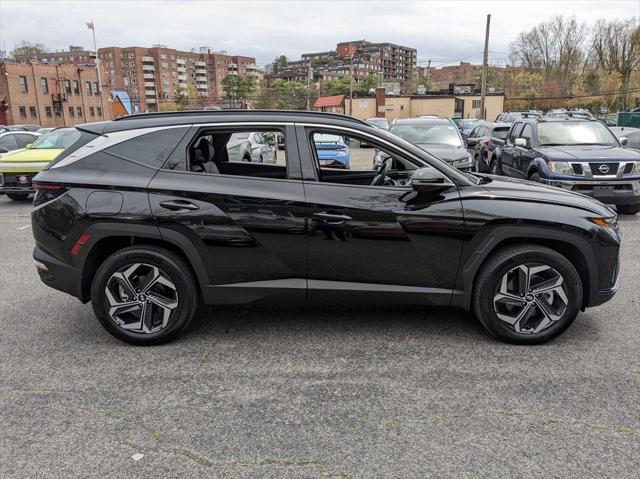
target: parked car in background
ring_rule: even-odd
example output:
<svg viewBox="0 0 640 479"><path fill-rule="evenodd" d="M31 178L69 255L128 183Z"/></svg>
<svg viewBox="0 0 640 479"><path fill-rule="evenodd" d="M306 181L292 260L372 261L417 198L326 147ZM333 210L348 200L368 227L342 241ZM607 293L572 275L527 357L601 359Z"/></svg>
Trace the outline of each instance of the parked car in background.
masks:
<svg viewBox="0 0 640 479"><path fill-rule="evenodd" d="M612 132L599 121L567 117L538 119L524 118L515 122L512 126L501 154L501 166L504 173L509 176L539 182L588 195L608 204L615 204L620 213L633 214L640 212L640 152L628 148L624 148Z"/></svg>
<svg viewBox="0 0 640 479"><path fill-rule="evenodd" d="M549 111L545 116L549 118L561 118L566 117L582 119L594 119L594 117L588 110L580 109L573 109L569 110L565 109L555 109Z"/></svg>
<svg viewBox="0 0 640 479"><path fill-rule="evenodd" d="M473 158L476 172L491 172L495 174L499 174L499 162L500 148L504 146L505 141L511 125L507 123L501 123L479 122L472 131L466 141L468 150Z"/></svg>
<svg viewBox="0 0 640 479"><path fill-rule="evenodd" d="M626 147L638 150L640 150L640 128L628 127L610 127L610 129L618 139L620 141L626 141Z"/></svg>
<svg viewBox="0 0 640 479"><path fill-rule="evenodd" d="M41 136L27 148L13 151L0 156L0 191L6 194L10 199L18 201L27 199L30 193L34 192L32 184L32 178L60 153L70 145L76 142L81 133L74 128L59 128L45 135Z"/></svg>
<svg viewBox="0 0 640 479"><path fill-rule="evenodd" d="M329 168L350 169L350 149L344 138L338 135L321 133L317 133L313 135L313 141L318 158L321 167Z"/></svg>
<svg viewBox="0 0 640 479"><path fill-rule="evenodd" d="M276 151L273 140L269 140L260 132L246 132L244 133L233 133L227 145L227 149L230 161L241 161L265 163L276 163L277 159Z"/></svg>
<svg viewBox="0 0 640 479"><path fill-rule="evenodd" d="M621 240L615 212L592 198L538 184L479 174L466 175L407 141L353 118L318 112L241 111L147 113L78 126L78 141L33 180L37 191L31 214L34 264L43 283L91 303L97 319L112 336L135 345L161 344L179 336L197 314L199 304L252 304L260 302L335 304L352 301L361 304L408 304L458 306L474 312L483 326L499 340L520 344L539 344L555 338L569 328L581 310L608 302L618 290L618 265ZM235 131L257 131L266 123L286 134L287 166L228 161L229 124L235 124ZM345 143L342 138L365 139L389 155L379 170L323 169L318 163L318 144ZM205 148L210 168L202 170L202 156L190 146L204 141L216 149Z"/></svg>
<svg viewBox="0 0 640 479"><path fill-rule="evenodd" d="M375 117L373 118L369 118L364 121L373 126L380 128L384 130L388 130L389 128L389 121L385 118L379 117Z"/></svg>
<svg viewBox="0 0 640 479"><path fill-rule="evenodd" d="M602 118L597 118L598 120L607 126L612 127L616 127L617 125L617 121L613 119L605 117L600 117Z"/></svg>
<svg viewBox="0 0 640 479"><path fill-rule="evenodd" d="M463 138L466 138L478 122L482 121L478 119L464 119L459 122L458 127L460 131Z"/></svg>
<svg viewBox="0 0 640 479"><path fill-rule="evenodd" d="M21 124L17 125L10 125L6 127L8 130L15 131L26 131L37 132L41 127L40 125L30 124Z"/></svg>
<svg viewBox="0 0 640 479"><path fill-rule="evenodd" d="M541 118L543 117L543 113L537 110L529 110L527 111L521 111L505 112L501 113L497 116L495 121L498 123L511 123L516 120L525 117L536 117Z"/></svg>
<svg viewBox="0 0 640 479"><path fill-rule="evenodd" d="M16 150L24 148L38 139L41 135L33 132L25 131L13 131L9 130L0 133L0 155Z"/></svg>
<svg viewBox="0 0 640 479"><path fill-rule="evenodd" d="M50 132L51 131L55 129L50 127L48 128L41 128L36 131L36 133L38 133L41 135L43 135Z"/></svg>
<svg viewBox="0 0 640 479"><path fill-rule="evenodd" d="M465 171L473 171L473 159L465 147L461 133L448 119L430 118L397 119L390 128L390 132L419 147L459 169ZM384 156L380 154L374 158L374 167L378 167L384 161Z"/></svg>

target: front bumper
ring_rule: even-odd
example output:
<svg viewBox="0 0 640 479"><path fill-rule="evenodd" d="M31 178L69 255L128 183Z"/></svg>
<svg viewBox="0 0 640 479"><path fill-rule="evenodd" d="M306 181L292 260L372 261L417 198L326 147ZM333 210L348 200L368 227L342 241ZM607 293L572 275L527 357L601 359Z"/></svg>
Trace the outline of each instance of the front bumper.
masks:
<svg viewBox="0 0 640 479"><path fill-rule="evenodd" d="M584 194L592 197L606 204L613 204L628 205L640 203L640 180L629 180L613 181L601 180L597 181L581 180L557 180L541 178L540 181L549 185Z"/></svg>

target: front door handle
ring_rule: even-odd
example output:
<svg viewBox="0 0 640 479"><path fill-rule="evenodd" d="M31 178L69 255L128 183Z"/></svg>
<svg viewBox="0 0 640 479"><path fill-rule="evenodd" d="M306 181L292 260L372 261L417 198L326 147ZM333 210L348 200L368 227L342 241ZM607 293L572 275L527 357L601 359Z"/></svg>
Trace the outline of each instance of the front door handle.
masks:
<svg viewBox="0 0 640 479"><path fill-rule="evenodd" d="M185 210L198 210L199 206L191 202L184 200L170 200L166 201L160 202L160 206L167 209L174 211Z"/></svg>
<svg viewBox="0 0 640 479"><path fill-rule="evenodd" d="M318 219L330 224L342 224L346 222L352 221L352 218L346 215L334 214L323 212L313 214L314 218Z"/></svg>

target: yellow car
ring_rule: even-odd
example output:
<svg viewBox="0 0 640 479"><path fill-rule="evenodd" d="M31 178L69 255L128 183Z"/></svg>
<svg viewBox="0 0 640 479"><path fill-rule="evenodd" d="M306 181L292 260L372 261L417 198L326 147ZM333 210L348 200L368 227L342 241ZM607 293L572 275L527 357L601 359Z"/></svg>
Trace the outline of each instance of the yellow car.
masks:
<svg viewBox="0 0 640 479"><path fill-rule="evenodd" d="M27 199L30 193L34 192L32 185L32 178L39 172L61 152L76 141L81 133L73 128L60 128L51 131L23 149L15 150L0 156L0 193L5 193L10 199L18 201Z"/></svg>

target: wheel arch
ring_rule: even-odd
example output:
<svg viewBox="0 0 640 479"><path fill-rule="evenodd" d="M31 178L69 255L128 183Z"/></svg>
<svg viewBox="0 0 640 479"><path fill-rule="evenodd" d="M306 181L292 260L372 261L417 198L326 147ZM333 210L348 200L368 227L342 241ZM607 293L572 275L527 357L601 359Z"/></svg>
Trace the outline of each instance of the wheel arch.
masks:
<svg viewBox="0 0 640 479"><path fill-rule="evenodd" d="M155 227L140 225L129 225L130 227L116 231L104 229L102 225L94 225L97 227L86 229L90 239L83 251L79 266L82 272L80 291L82 302L90 301L91 284L97 270L102 262L113 253L130 246L151 245L164 248L185 260L196 278L201 293L208 283L208 277L196 250L189 240L172 231L168 234Z"/></svg>
<svg viewBox="0 0 640 479"><path fill-rule="evenodd" d="M598 281L598 267L593 251L586 240L575 234L562 231L556 231L545 228L529 227L502 227L495 230L471 247L475 249L473 254L463 263L460 275L464 293L458 300L458 305L466 309L470 309L475 286L475 279L487 261L494 253L503 248L515 244L531 244L548 247L567 258L577 270L583 285L583 301L581 307L584 308L597 293Z"/></svg>

